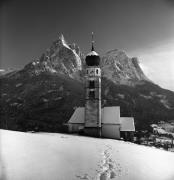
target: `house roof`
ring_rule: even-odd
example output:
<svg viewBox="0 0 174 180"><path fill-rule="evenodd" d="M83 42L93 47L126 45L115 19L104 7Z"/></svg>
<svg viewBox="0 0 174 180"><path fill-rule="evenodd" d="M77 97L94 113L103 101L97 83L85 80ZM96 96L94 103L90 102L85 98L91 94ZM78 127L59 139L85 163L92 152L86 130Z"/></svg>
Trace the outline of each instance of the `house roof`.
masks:
<svg viewBox="0 0 174 180"><path fill-rule="evenodd" d="M102 123L105 124L120 124L120 107L118 106L114 106L110 107L104 107L102 110Z"/></svg>
<svg viewBox="0 0 174 180"><path fill-rule="evenodd" d="M75 124L78 123L76 124L80 123L78 124L84 123L85 115L85 108L83 107L79 107L77 108L76 108L68 123L73 123Z"/></svg>
<svg viewBox="0 0 174 180"><path fill-rule="evenodd" d="M121 127L120 131L135 131L134 118L132 117L120 117L121 123Z"/></svg>

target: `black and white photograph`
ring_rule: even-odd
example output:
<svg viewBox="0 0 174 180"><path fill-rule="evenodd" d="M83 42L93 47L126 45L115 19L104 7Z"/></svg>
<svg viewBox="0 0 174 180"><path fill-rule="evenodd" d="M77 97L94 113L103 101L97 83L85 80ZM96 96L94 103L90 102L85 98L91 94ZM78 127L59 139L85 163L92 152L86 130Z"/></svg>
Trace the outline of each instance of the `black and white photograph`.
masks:
<svg viewBox="0 0 174 180"><path fill-rule="evenodd" d="M0 5L0 180L174 180L174 0L1 0Z"/></svg>

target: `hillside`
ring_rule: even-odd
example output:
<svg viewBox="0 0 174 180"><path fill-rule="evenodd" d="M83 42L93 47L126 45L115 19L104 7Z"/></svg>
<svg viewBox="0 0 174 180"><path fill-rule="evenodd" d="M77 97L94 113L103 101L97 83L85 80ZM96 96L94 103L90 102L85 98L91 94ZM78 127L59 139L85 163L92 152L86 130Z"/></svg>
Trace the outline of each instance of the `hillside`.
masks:
<svg viewBox="0 0 174 180"><path fill-rule="evenodd" d="M54 180L60 179L65 180L69 179L74 180L86 179L91 180L107 180L111 179L120 180L131 180L129 179L138 180L174 180L174 173L173 169L174 165L174 155L173 153L151 148L115 140L93 138L76 136L54 133L43 133L36 134L17 132L12 131L0 130L1 143L0 160L1 158L0 171L0 179L5 180L22 180L26 179L35 180L45 180L49 179Z"/></svg>

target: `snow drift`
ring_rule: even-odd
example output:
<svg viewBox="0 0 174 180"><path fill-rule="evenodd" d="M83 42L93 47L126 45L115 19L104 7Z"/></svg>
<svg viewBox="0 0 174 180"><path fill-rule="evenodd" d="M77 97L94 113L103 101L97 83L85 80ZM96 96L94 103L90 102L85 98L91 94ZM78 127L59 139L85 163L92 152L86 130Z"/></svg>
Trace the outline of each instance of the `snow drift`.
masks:
<svg viewBox="0 0 174 180"><path fill-rule="evenodd" d="M0 134L0 179L5 180L22 180L26 179L31 180L77 180L81 179L98 180L107 180L111 179L120 180L174 180L174 153L147 147L137 145L130 143L108 139L101 139L69 135L52 133L43 133L36 134L2 130L1 129Z"/></svg>

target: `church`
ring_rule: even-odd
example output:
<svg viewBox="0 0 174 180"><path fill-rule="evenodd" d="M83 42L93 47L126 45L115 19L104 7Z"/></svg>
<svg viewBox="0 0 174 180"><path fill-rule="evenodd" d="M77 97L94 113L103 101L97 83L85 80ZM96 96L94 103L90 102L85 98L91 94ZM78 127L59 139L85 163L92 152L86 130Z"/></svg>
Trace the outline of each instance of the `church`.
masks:
<svg viewBox="0 0 174 180"><path fill-rule="evenodd" d="M89 136L109 138L116 139L120 139L122 136L126 140L131 140L133 137L133 133L135 130L134 121L134 117L120 117L120 106L105 107L101 107L101 75L100 60L100 56L95 52L94 47L93 34L92 36L92 47L91 52L87 54L85 61L86 65L85 74L85 107L80 107L76 108L73 114L68 122L68 129L70 133L80 133Z"/></svg>

